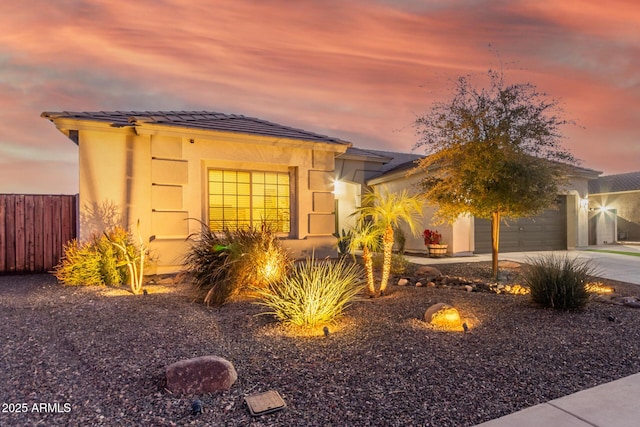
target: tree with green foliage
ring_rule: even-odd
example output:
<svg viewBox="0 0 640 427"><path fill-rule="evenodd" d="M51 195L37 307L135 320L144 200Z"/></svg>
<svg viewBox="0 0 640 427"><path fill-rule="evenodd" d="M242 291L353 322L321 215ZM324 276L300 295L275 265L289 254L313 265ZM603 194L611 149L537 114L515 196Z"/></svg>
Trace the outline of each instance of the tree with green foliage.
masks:
<svg viewBox="0 0 640 427"><path fill-rule="evenodd" d="M362 256L365 268L368 294L372 297L376 295L375 284L375 280L373 270L373 253L377 252L381 246L383 230L370 222L358 221L355 228L349 231L349 250L352 254L356 250L362 249Z"/></svg>
<svg viewBox="0 0 640 427"><path fill-rule="evenodd" d="M436 220L452 222L463 214L491 220L492 250L492 270L495 278L498 273L499 234L501 219L533 216L552 206L567 179L568 165L576 162L571 153L561 147L560 127L573 123L564 117L558 100L549 98L530 83L506 84L502 71L488 70L489 85L485 88L477 88L468 77L461 77L457 80L452 98L443 102L436 102L424 116L418 117L415 124L420 139L415 147L423 147L428 155L420 161L419 166L427 175L421 182L423 193L427 200L437 208Z"/></svg>
<svg viewBox="0 0 640 427"><path fill-rule="evenodd" d="M398 228L402 222L407 224L414 235L418 233L417 229L422 212L423 203L421 195L410 195L406 189L400 192L390 192L385 188L376 187L362 196L362 206L357 208L354 213L358 218L358 223L372 223L370 233L376 232L381 234L381 238L383 253L383 265L379 292L383 295L387 287L391 269L392 253L394 242L394 228Z"/></svg>

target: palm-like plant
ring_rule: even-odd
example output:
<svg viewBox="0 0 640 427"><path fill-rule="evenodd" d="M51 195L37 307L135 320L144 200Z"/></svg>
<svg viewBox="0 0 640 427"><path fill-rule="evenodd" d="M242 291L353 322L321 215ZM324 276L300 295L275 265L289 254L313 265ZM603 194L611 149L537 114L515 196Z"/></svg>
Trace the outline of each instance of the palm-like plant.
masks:
<svg viewBox="0 0 640 427"><path fill-rule="evenodd" d="M416 236L419 219L422 213L423 202L421 195L410 195L406 189L398 193L389 192L384 186L380 189L376 188L362 196L362 206L356 209L355 213L358 217L358 222L369 221L373 222L373 227L382 230L383 266L379 292L384 295L388 282L391 268L392 250L394 242L394 228L405 222L409 227L411 232Z"/></svg>
<svg viewBox="0 0 640 427"><path fill-rule="evenodd" d="M379 250L381 246L383 231L385 231L374 224L370 222L358 221L355 229L352 230L351 237L349 243L349 248L350 252L357 250L362 249L363 253L363 257L366 273L367 289L371 297L376 295L375 286L375 281L373 271L373 253Z"/></svg>

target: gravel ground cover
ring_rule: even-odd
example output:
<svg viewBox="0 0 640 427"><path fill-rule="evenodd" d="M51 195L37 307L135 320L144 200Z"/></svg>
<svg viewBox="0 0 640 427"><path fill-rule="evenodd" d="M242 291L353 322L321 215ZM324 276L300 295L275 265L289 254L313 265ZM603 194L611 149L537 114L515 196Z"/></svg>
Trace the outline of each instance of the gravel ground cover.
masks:
<svg viewBox="0 0 640 427"><path fill-rule="evenodd" d="M0 276L0 331L2 339L0 354L0 426L171 426L190 425L241 426L469 426L640 371L640 309L591 301L584 312L557 312L534 307L527 296L469 292L456 288L391 287L387 297L356 301L339 324L331 327L329 336L297 337L267 316L256 316L263 308L245 300L215 309L193 302L187 285L149 285L147 295L134 296L121 289L61 287L52 275ZM196 396L202 401L204 413L191 415L192 396L174 396L163 387L164 366L179 360L204 355L218 355L233 362L239 378L229 391ZM466 333L446 333L432 329L420 320L425 310L436 301L455 305L473 327ZM285 399L288 408L276 413L253 418L243 404L244 396L274 389ZM472 278L489 278L489 263L438 265L443 274ZM610 282L622 295L639 295L637 286Z"/></svg>

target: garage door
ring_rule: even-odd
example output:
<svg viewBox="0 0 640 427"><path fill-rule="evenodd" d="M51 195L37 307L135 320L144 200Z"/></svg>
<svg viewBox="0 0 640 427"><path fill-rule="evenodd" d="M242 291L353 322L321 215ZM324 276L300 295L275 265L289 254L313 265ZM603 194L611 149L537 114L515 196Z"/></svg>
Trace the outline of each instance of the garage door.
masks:
<svg viewBox="0 0 640 427"><path fill-rule="evenodd" d="M500 239L499 248L500 252L513 252L555 250L567 250L567 219L566 196L561 196L557 201L557 209L547 209L539 216L514 220L507 220L506 225L503 221L500 228ZM491 228L490 221L476 218L474 222L475 242L475 253L491 253Z"/></svg>

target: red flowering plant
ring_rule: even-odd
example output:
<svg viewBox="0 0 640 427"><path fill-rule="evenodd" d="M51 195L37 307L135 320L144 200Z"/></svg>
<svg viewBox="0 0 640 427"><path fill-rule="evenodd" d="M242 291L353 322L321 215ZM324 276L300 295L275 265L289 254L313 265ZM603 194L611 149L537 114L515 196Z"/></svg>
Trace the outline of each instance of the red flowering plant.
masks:
<svg viewBox="0 0 640 427"><path fill-rule="evenodd" d="M424 229L423 236L425 245L436 244L441 244L442 236L437 230L433 231L428 229Z"/></svg>

